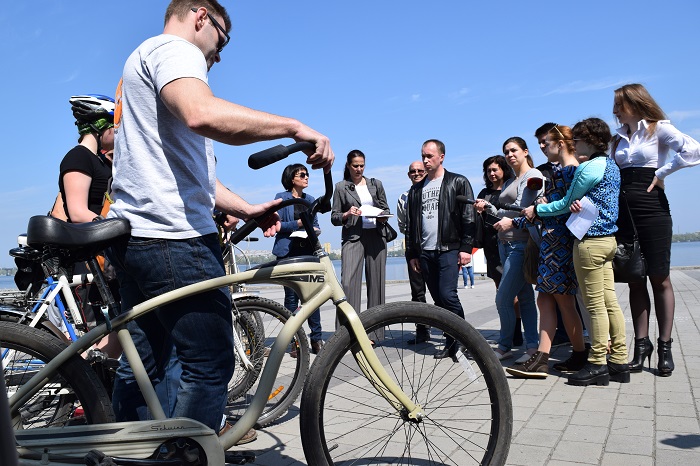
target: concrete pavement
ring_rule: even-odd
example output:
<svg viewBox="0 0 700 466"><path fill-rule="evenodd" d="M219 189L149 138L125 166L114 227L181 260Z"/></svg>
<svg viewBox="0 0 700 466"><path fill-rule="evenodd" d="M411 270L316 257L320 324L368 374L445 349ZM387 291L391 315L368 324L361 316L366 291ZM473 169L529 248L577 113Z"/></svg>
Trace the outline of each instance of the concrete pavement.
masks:
<svg viewBox="0 0 700 466"><path fill-rule="evenodd" d="M657 359L656 351L652 356L652 369L633 375L630 384L611 383L608 387L577 387L566 385L566 379L554 372L543 380L508 379L512 395L514 416L513 436L508 465L549 465L580 464L613 465L685 465L700 464L700 308L700 268L677 268L671 272L676 299L673 352L676 369L671 377L663 378L653 375ZM306 464L300 440L297 402L294 408L278 422L259 431L258 440L244 447L259 452L255 465L284 466ZM494 303L495 289L491 280L478 280L474 289L460 289L459 293L467 319L489 339L497 335L499 323ZM617 284L617 295L625 314L628 346L634 342L626 284ZM410 299L408 282L387 283L387 302ZM327 304L322 309L322 323L326 339L334 327L334 308ZM568 358L570 351L569 345L553 349L549 364ZM282 302L282 288L260 288L262 296ZM652 316L650 336L656 347L657 330L656 322ZM514 358L503 362L505 368L524 351L519 349Z"/></svg>

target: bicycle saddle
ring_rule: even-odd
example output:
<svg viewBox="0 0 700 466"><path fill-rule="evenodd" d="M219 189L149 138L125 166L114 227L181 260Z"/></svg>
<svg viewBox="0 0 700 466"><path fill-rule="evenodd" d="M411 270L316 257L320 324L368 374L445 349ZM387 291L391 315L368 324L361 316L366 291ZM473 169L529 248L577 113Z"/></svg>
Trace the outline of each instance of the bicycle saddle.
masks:
<svg viewBox="0 0 700 466"><path fill-rule="evenodd" d="M65 222L49 216L34 216L30 218L27 230L27 244L33 247L38 248L49 245L75 252L91 255L104 249L117 238L130 234L130 223L124 219L110 219L91 222L74 224Z"/></svg>

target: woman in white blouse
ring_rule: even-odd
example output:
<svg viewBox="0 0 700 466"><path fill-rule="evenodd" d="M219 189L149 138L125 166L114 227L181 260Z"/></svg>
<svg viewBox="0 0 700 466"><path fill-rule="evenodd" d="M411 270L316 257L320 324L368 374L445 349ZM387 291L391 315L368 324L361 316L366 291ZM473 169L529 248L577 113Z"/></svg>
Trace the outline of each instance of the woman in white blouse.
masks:
<svg viewBox="0 0 700 466"><path fill-rule="evenodd" d="M670 276L670 255L672 235L672 222L668 201L664 191L664 181L667 176L679 169L700 164L700 146L697 141L677 130L670 122L663 111L641 84L629 84L615 90L613 113L621 125L613 142L613 156L621 170L621 184L617 240L621 242L631 242L634 232L630 214L638 232L641 248L647 263L647 274L654 296L655 312L659 327L657 344L658 362L658 376L670 376L674 368L671 350L671 337L675 307L675 301ZM629 297L635 335L634 355L630 365L630 372L641 372L646 358L650 362L654 347L649 338L649 321L651 304L646 281L629 284L630 293Z"/></svg>
<svg viewBox="0 0 700 466"><path fill-rule="evenodd" d="M382 182L376 179L364 177L365 163L365 156L360 150L353 150L348 153L344 171L344 180L336 184L334 193L331 220L333 225L342 226L341 245L341 284L349 302L357 312L360 312L363 269L365 274L367 290L367 309L385 303L385 277L387 250L386 230L383 225L387 220L386 216L367 215L371 206L380 209L382 214L390 214ZM369 336L373 342L384 340L383 329L379 329Z"/></svg>

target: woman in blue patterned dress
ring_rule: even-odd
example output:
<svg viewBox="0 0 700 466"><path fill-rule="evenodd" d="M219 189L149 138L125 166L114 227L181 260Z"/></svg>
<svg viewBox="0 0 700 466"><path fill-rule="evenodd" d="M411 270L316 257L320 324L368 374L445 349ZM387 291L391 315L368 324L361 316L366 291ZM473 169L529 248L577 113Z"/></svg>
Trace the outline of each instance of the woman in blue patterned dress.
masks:
<svg viewBox="0 0 700 466"><path fill-rule="evenodd" d="M583 238L575 240L573 258L584 301L591 317L591 347L586 365L570 377L568 384L582 386L593 384L608 385L610 381L625 383L630 382L630 368L627 362L627 352L625 332L625 319L616 297L612 264L617 246L615 234L618 229L616 222L618 218L618 201L620 190L620 171L614 161L606 155L611 139L609 127L602 119L590 118L576 124L573 129L575 139L576 154L587 156L588 161L581 163L565 197L559 201L537 205L536 209L528 208L524 213L528 218L554 216L567 213L570 205L572 211L581 211L580 199L585 196L598 210L598 214ZM606 357L608 334L611 340L610 357ZM571 359L581 355L574 352Z"/></svg>
<svg viewBox="0 0 700 466"><path fill-rule="evenodd" d="M507 372L517 377L534 378L545 378L548 374L548 361L552 343L557 324L556 310L557 304L561 312L564 325L575 352L585 352L585 345L583 337L583 325L576 309L575 298L578 287L573 261L573 244L574 238L565 224L570 214L566 213L561 215L543 218L543 222L536 289L539 293L537 299L537 304L540 311L540 341L538 349L526 361L507 368ZM555 125L546 135L544 150L553 168L552 178L546 180L545 198L547 202L553 202L563 198L573 179L578 163L574 153L574 145L570 127ZM582 358L576 372L586 363L586 359ZM525 222L525 217L519 217L516 221Z"/></svg>

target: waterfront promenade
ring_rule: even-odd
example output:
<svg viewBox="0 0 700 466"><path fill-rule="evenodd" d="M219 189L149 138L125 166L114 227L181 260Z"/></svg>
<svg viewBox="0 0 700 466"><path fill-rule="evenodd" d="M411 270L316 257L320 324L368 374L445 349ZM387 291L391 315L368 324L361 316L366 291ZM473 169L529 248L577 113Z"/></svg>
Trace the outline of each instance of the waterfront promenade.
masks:
<svg viewBox="0 0 700 466"><path fill-rule="evenodd" d="M508 379L512 395L514 415L513 438L507 464L516 465L547 465L584 464L609 465L687 465L700 464L700 314L700 268L673 268L672 275L676 299L673 351L676 369L670 378L656 377L653 373L657 360L656 351L652 357L652 373L645 369L641 374L633 374L630 384L611 383L608 387L577 387L565 385L566 379L555 373L543 380ZM281 466L306 464L301 445L297 405L276 424L260 430L258 440L244 447L259 453L255 465ZM491 280L478 280L475 289L459 289L466 318L488 338L494 338L500 325L494 303L495 289ZM628 344L634 341L626 285L617 284L617 294L626 317ZM387 301L402 301L410 297L408 282L387 283ZM334 324L333 308L327 304L321 309L324 338L329 337ZM282 288L261 288L261 295L282 302ZM550 364L568 357L570 346L553 349ZM651 337L656 347L656 323L652 316ZM514 358L503 362L505 368L523 353L521 348Z"/></svg>

